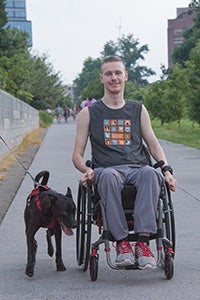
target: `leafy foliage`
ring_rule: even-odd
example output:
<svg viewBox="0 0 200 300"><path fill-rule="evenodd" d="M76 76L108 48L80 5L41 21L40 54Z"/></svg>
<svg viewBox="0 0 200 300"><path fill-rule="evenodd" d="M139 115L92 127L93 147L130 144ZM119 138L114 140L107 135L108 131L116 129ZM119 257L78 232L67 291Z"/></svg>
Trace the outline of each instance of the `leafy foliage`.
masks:
<svg viewBox="0 0 200 300"><path fill-rule="evenodd" d="M174 49L172 56L173 64L178 63L184 66L184 62L188 60L191 51L196 45L200 39L200 6L199 1L192 1L193 2L189 6L193 9L189 12L191 13L195 13L194 18L194 26L184 31L183 36L184 40L182 44Z"/></svg>
<svg viewBox="0 0 200 300"><path fill-rule="evenodd" d="M28 52L27 35L27 33L21 31L15 28L12 28L8 27L4 29L2 29L0 36L0 57L5 56L9 58L10 58L16 54L18 54L22 55Z"/></svg>
<svg viewBox="0 0 200 300"><path fill-rule="evenodd" d="M139 41L134 39L132 33L126 36L124 35L120 38L118 38L117 42L111 41L107 42L104 46L102 51L100 52L101 56L99 58L95 59L88 57L84 62L82 71L79 75L74 81L74 86L75 98L76 102L79 102L85 98L92 95L95 99L102 97L103 92L103 88L99 81L99 77L101 62L102 58L109 55L116 55L120 56L123 60L126 68L129 74L129 82L131 82L135 85L140 85L145 86L148 82L146 78L156 73L144 66L139 65L138 61L144 60L144 56L148 51L148 45L139 46Z"/></svg>
<svg viewBox="0 0 200 300"><path fill-rule="evenodd" d="M199 124L200 124L200 66L200 42L199 42L196 47L192 50L190 54L190 58L186 63L187 77L189 88L187 91L187 97L188 101L187 103L188 113L190 120L195 121Z"/></svg>
<svg viewBox="0 0 200 300"><path fill-rule="evenodd" d="M5 9L6 3L5 5L5 0L0 0L0 33L1 35L2 29L5 25L7 22L7 15Z"/></svg>
<svg viewBox="0 0 200 300"><path fill-rule="evenodd" d="M15 28L5 27L7 20L5 10L5 1L0 0L0 88L28 103L37 109L46 109L50 107L52 108L56 106L59 100L64 99L64 86L63 86L60 78L60 74L55 72L51 63L49 63L47 56L43 54L42 56L32 54L27 43L27 34Z"/></svg>
<svg viewBox="0 0 200 300"><path fill-rule="evenodd" d="M113 40L106 42L98 58L94 59L90 57L86 58L81 72L73 82L74 98L76 104L78 104L84 99L89 96L99 99L103 94L103 86L99 79L100 68L102 58L109 55L118 55L123 59L126 68L129 74L129 79L125 86L125 99L136 99L142 101L147 107L153 119L159 119L162 125L163 124L175 121L179 123L182 118L189 115L190 120L200 123L200 31L200 1L194 0L190 4L190 9L195 10L196 16L194 22L194 26L184 32L184 41L182 45L174 51L173 59L175 63L172 70L167 70L162 66L163 75L160 80L148 85L148 77L155 74L152 70L141 64L145 59L145 54L149 52L148 45L140 45L138 39L135 39L131 33L127 36L123 35L114 42ZM66 103L70 108L74 105L69 96L65 96L65 89L60 78L60 73L55 71L46 54L40 55L31 52L27 44L27 34L14 29L4 27L7 22L5 11L5 1L0 0L0 88L5 90L15 96L40 110L44 120L50 116L44 111L48 108L52 109L57 105L64 106Z"/></svg>
<svg viewBox="0 0 200 300"><path fill-rule="evenodd" d="M101 62L100 58L94 59L93 59L90 57L89 57L84 61L83 68L81 74L75 79L73 83L74 89L75 102L77 102L82 99L83 99L82 92L87 89L88 94L87 97L91 95L94 91L93 97L95 97L96 99L98 92L96 95L96 92L94 90L90 91L88 87L88 84L93 81L97 82L95 81L100 78L99 77Z"/></svg>
<svg viewBox="0 0 200 300"><path fill-rule="evenodd" d="M144 98L144 102L148 109L150 113L152 118L156 118L160 120L162 126L164 123L168 123L172 121L178 121L179 123L184 114L185 101L185 97L183 91L183 85L185 81L184 89L186 86L186 79L185 74L177 65L167 79L153 83L149 85L145 92Z"/></svg>

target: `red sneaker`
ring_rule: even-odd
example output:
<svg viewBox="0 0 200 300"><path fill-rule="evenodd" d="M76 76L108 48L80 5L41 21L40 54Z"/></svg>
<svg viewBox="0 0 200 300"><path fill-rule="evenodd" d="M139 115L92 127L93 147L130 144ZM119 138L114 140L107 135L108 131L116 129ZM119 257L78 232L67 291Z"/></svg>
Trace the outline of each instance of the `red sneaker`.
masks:
<svg viewBox="0 0 200 300"><path fill-rule="evenodd" d="M135 254L136 260L138 263L138 268L141 269L155 269L157 265L156 266L156 261L154 256L153 254L146 243L142 242L137 242L135 248Z"/></svg>
<svg viewBox="0 0 200 300"><path fill-rule="evenodd" d="M135 263L134 255L133 250L130 244L126 240L122 240L117 246L116 248L117 256L115 261L117 265L122 266L127 266L134 265Z"/></svg>

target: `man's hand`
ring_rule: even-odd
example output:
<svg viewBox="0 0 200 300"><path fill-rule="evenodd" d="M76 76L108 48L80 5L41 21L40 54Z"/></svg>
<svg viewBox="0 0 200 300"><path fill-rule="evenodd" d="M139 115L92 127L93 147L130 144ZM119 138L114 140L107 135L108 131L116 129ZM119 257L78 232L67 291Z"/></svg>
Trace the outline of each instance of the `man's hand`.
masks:
<svg viewBox="0 0 200 300"><path fill-rule="evenodd" d="M166 171L165 174L165 180L167 183L170 189L170 190L175 192L177 187L177 184L175 179L172 174L168 171Z"/></svg>
<svg viewBox="0 0 200 300"><path fill-rule="evenodd" d="M90 180L92 180L94 176L94 172L93 169L89 168L88 168L86 172L82 175L81 180L82 183L85 188L87 187L87 182L88 178Z"/></svg>

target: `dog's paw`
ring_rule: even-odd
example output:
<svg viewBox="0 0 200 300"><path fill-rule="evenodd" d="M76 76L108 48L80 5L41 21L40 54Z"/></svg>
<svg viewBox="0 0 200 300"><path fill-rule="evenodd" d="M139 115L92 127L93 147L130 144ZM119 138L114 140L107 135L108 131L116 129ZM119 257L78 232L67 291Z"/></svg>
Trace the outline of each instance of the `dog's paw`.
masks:
<svg viewBox="0 0 200 300"><path fill-rule="evenodd" d="M66 269L63 263L59 263L59 265L57 262L57 271L66 271Z"/></svg>
<svg viewBox="0 0 200 300"><path fill-rule="evenodd" d="M29 277L33 277L34 273L34 268L33 268L29 266L27 266L26 269L25 274Z"/></svg>
<svg viewBox="0 0 200 300"><path fill-rule="evenodd" d="M54 253L54 248L52 247L48 247L48 248L47 252L50 257L52 257Z"/></svg>

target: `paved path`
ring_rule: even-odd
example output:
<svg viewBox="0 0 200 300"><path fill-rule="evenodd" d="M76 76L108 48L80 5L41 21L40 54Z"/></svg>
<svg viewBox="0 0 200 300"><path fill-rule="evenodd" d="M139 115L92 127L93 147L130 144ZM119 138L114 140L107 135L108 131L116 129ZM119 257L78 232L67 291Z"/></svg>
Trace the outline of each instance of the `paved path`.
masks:
<svg viewBox="0 0 200 300"><path fill-rule="evenodd" d="M24 273L26 261L26 244L24 230L23 212L26 198L33 187L33 183L28 174L21 185L11 206L0 227L0 300L23 300L90 299L137 299L142 300L161 299L200 299L200 221L200 190L199 185L200 151L168 142L161 141L166 152L170 163L174 168L176 177L180 187L173 195L176 218L177 246L175 261L175 273L172 280L166 280L164 273L161 269L150 271L115 271L109 268L105 261L105 254L102 246L100 250L99 271L97 282L91 282L88 272L84 273L77 267L75 251L75 235L71 237L63 236L63 256L66 267L66 272L56 272L54 258L48 257L46 253L45 230L40 230L36 236L38 242L37 263L35 269L35 276L31 279L27 278ZM72 166L71 157L75 134L75 123L71 119L68 124L53 124L48 131L44 140L29 170L34 177L42 169L50 170L49 186L57 191L65 193L67 186L71 186L76 201L78 182L81 174ZM88 148L86 158L90 158L90 152ZM97 235L95 227L93 235Z"/></svg>

